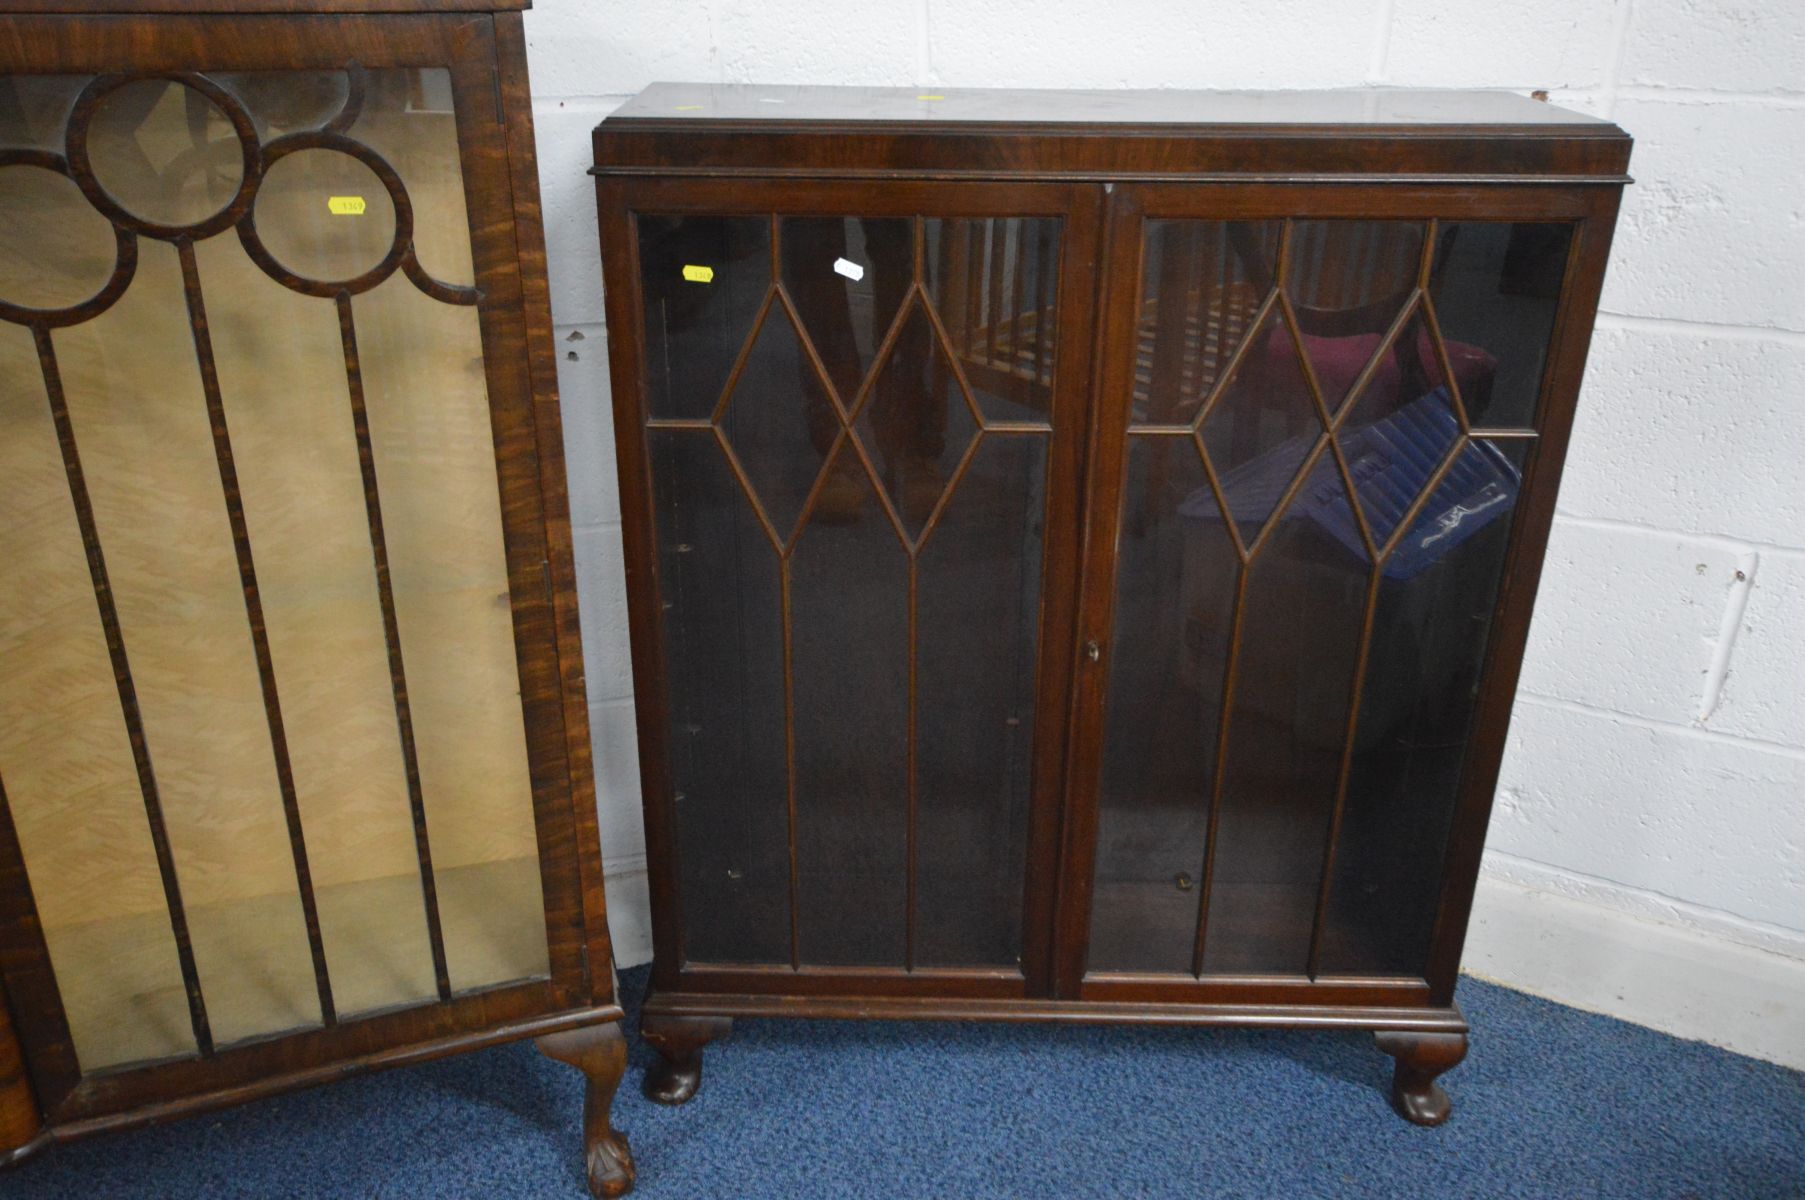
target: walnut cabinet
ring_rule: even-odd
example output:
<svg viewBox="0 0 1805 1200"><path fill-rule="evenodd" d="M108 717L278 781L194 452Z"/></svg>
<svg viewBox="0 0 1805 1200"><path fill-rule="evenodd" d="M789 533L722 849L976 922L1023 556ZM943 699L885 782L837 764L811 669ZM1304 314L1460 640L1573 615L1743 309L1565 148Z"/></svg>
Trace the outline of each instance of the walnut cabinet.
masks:
<svg viewBox="0 0 1805 1200"><path fill-rule="evenodd" d="M598 1194L625 1191L632 1164L607 1112L625 1060L605 919L521 19L506 0L57 3L0 3L0 771L0 1157L17 1158L47 1142L522 1036L589 1074L588 1175Z"/></svg>
<svg viewBox="0 0 1805 1200"><path fill-rule="evenodd" d="M701 1047L738 1017L781 1014L1334 1026L1371 1030L1396 1063L1394 1104L1412 1122L1439 1123L1450 1109L1435 1078L1465 1054L1467 1025L1454 1001L1458 962L1521 655L1631 143L1615 126L1522 97L1481 93L1029 93L657 85L606 120L594 134L657 955L643 1032L663 1054L648 1091L680 1103L698 1086Z"/></svg>

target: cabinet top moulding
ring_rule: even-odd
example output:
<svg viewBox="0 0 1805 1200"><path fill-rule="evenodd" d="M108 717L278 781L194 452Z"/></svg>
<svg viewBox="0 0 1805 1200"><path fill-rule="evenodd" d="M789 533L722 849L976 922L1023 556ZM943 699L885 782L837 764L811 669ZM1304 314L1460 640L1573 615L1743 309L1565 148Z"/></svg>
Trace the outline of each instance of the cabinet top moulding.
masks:
<svg viewBox="0 0 1805 1200"><path fill-rule="evenodd" d="M24 14L127 15L271 15L441 13L514 11L531 8L531 0L0 0L0 15Z"/></svg>
<svg viewBox="0 0 1805 1200"><path fill-rule="evenodd" d="M1210 179L1330 182L1334 181L1625 183L1631 138L1610 122L1506 92L1381 89L1302 91L1044 90L815 87L658 83L650 86L602 122L594 132L595 174L1056 179Z"/></svg>

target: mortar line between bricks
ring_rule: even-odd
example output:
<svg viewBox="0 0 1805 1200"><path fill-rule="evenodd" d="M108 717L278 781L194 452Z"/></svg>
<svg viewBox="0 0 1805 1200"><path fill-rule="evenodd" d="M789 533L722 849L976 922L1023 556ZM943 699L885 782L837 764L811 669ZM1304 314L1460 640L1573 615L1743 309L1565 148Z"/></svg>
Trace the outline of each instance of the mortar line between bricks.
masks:
<svg viewBox="0 0 1805 1200"><path fill-rule="evenodd" d="M1805 346L1805 332L1778 327L1706 322L1687 319L1637 315L1601 309L1595 323L1597 329L1617 329L1660 334L1690 334L1695 336L1744 341L1766 341L1795 346Z"/></svg>
<svg viewBox="0 0 1805 1200"><path fill-rule="evenodd" d="M1805 748L1751 736L1726 733L1693 725L1659 720L1617 709L1558 698L1524 689L1519 694L1518 702L1555 710L1611 718L1655 732L1670 733L1697 740L1745 749L1755 749L1797 761L1805 762Z"/></svg>
<svg viewBox="0 0 1805 1200"><path fill-rule="evenodd" d="M1805 555L1805 547L1774 543L1730 535L1688 530L1637 522L1619 518L1590 517L1557 510L1557 521L1579 527L1610 531L1627 531L1678 538L1741 554L1751 552Z"/></svg>

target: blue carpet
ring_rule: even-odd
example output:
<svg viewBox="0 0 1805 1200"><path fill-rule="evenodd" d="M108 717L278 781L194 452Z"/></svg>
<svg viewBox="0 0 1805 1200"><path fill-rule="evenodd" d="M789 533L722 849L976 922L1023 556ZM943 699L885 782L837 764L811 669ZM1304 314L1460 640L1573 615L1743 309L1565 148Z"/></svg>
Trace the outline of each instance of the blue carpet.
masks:
<svg viewBox="0 0 1805 1200"><path fill-rule="evenodd" d="M746 1021L710 1051L699 1097L681 1110L655 1107L637 1092L649 1052L637 1042L615 1121L633 1141L643 1198L1032 1197L1620 1197L1637 1199L1805 1197L1805 1075L1468 980L1459 997L1475 1028L1472 1054L1446 1078L1456 1111L1440 1130L1412 1128L1390 1113L1383 1096L1390 1064L1363 1034L918 1023ZM5 1200L370 1197L583 1198L579 1161L580 1077L519 1044L316 1089L154 1129L56 1147L0 1179ZM622 977L630 1014L646 983L643 968Z"/></svg>

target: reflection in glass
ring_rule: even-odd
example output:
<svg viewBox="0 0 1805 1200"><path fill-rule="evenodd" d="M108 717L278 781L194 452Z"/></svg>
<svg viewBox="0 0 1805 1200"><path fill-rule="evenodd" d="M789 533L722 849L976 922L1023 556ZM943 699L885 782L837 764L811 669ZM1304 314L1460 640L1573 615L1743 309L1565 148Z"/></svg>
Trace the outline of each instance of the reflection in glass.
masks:
<svg viewBox="0 0 1805 1200"><path fill-rule="evenodd" d="M193 1053L196 1048L145 811L83 546L31 334L21 327L0 323L0 473L7 481L0 551L0 680L0 773L78 1059L84 1070Z"/></svg>
<svg viewBox="0 0 1805 1200"><path fill-rule="evenodd" d="M389 194L371 168L351 155L328 149L305 149L286 155L267 168L252 210L259 239L280 265L307 280L327 282L350 281L379 265L392 246L397 216ZM343 201L358 203L348 208Z"/></svg>
<svg viewBox="0 0 1805 1200"><path fill-rule="evenodd" d="M1525 442L1469 441L1463 434L1456 397L1489 396L1495 360L1466 346L1442 346L1414 291L1423 264L1423 228L1411 222L1317 221L1290 225L1285 289L1298 320L1237 318L1229 297L1259 277L1257 245L1277 242L1212 222L1149 222L1142 293L1141 341L1120 532L1089 969L1223 975L1421 974L1484 643L1497 593ZM1148 413L1159 396L1163 412L1203 416L1196 435ZM1309 384L1322 386L1340 462L1332 453ZM1242 346L1236 366L1212 365L1206 347ZM1224 762L1214 762L1217 735L1228 732ZM1466 230L1442 230L1444 254ZM1334 847L1328 837L1338 803L1343 815ZM1223 254L1239 264L1242 279L1225 275ZM1203 912L1202 962L1192 962ZM1198 441L1221 489L1212 489Z"/></svg>
<svg viewBox="0 0 1805 1200"><path fill-rule="evenodd" d="M1466 443L1446 477L1415 517L1381 574L1361 707L1322 935L1319 973L1417 976L1424 971L1462 762L1476 704L1479 674L1496 602L1527 440ZM1434 408L1420 414L1403 412L1391 441L1433 442L1437 426L1450 447L1455 442L1451 418Z"/></svg>
<svg viewBox="0 0 1805 1200"><path fill-rule="evenodd" d="M1211 222L1187 220L1156 220L1145 223L1141 305L1136 330L1136 367L1130 419L1134 424L1171 425L1192 423L1229 368L1236 351L1246 339L1274 283L1281 228L1278 222ZM1248 366L1255 375L1272 370L1262 361Z"/></svg>
<svg viewBox="0 0 1805 1200"><path fill-rule="evenodd" d="M641 214L636 218L646 353L644 367L650 414L656 418L707 419L714 411L744 344L752 333L770 285L770 219L763 217L667 217Z"/></svg>
<svg viewBox="0 0 1805 1200"><path fill-rule="evenodd" d="M712 435L687 431L650 430L648 436L655 506L669 717L669 762L687 959L706 962L788 962L790 958L788 837L782 621L778 560Z"/></svg>
<svg viewBox="0 0 1805 1200"><path fill-rule="evenodd" d="M884 487L910 539L921 538L976 431L976 424L948 359L923 308L910 311L892 353L880 371L856 423L857 435L878 469Z"/></svg>
<svg viewBox="0 0 1805 1200"><path fill-rule="evenodd" d="M0 211L7 217L0 225L0 301L32 309L62 309L79 304L101 290L112 275L117 256L113 226L93 208L73 180L41 167L16 164L0 167ZM34 359L31 374L37 374Z"/></svg>
<svg viewBox="0 0 1805 1200"><path fill-rule="evenodd" d="M918 825L916 962L925 966L1015 965L1020 951L1031 763L1048 446L1045 435L986 436L918 560L916 675Z"/></svg>
<svg viewBox="0 0 1805 1200"><path fill-rule="evenodd" d="M1328 454L1323 454L1248 570L1241 623L1229 747L1224 760L1203 966L1207 973L1302 973L1306 967L1325 837L1337 780L1367 582L1365 557L1329 532L1352 524L1346 494ZM1231 512L1238 503L1238 480L1224 479Z"/></svg>
<svg viewBox="0 0 1805 1200"><path fill-rule="evenodd" d="M843 472L855 502L833 519L817 518L800 534L791 565L791 621L801 955L806 963L896 964L905 956L908 788L909 616L908 557L861 470ZM851 446L841 446L839 456L852 458Z"/></svg>
<svg viewBox="0 0 1805 1200"><path fill-rule="evenodd" d="M1519 224L1464 222L1446 224L1432 273L1431 294L1471 424L1483 428L1529 427L1533 425L1571 240L1571 226L1563 224Z"/></svg>
<svg viewBox="0 0 1805 1200"><path fill-rule="evenodd" d="M782 281L843 405L850 408L884 338L898 314L913 282L913 223L906 218L787 217L781 221Z"/></svg>

